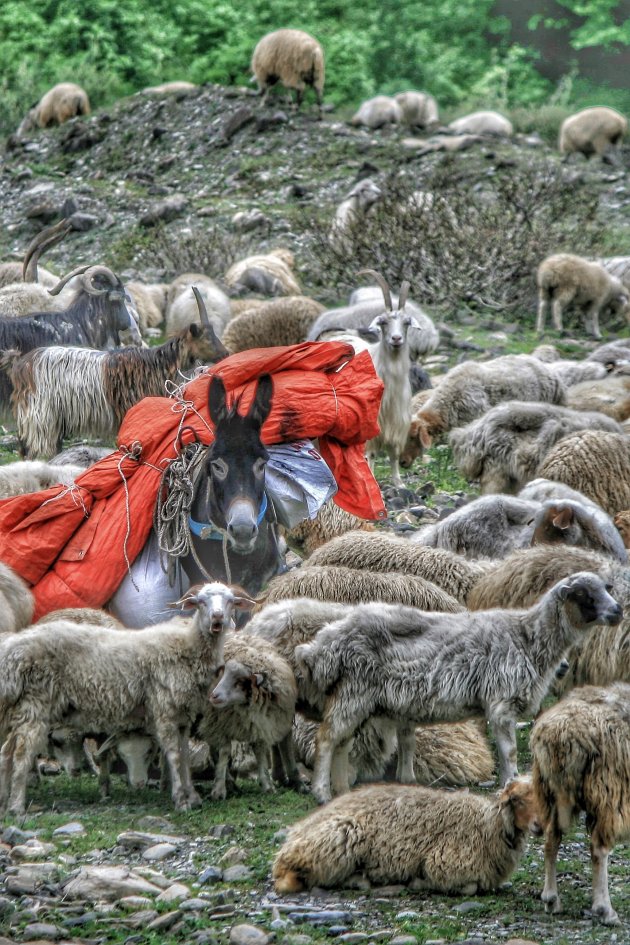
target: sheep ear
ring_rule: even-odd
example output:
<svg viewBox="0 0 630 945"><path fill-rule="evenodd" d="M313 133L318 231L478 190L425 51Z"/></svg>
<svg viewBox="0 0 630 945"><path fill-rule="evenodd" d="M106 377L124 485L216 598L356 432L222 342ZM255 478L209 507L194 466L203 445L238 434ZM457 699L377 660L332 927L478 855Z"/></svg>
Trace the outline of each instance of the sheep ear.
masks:
<svg viewBox="0 0 630 945"><path fill-rule="evenodd" d="M243 610L251 610L261 602L261 600L252 599L244 597L235 597L233 600L233 605L236 609Z"/></svg>
<svg viewBox="0 0 630 945"><path fill-rule="evenodd" d="M566 600L573 589L570 585L565 585L560 586L558 590L558 594L561 600Z"/></svg>
<svg viewBox="0 0 630 945"><path fill-rule="evenodd" d="M552 518L552 523L554 527L564 531L569 528L574 519L574 511L570 508L566 508L562 510Z"/></svg>
<svg viewBox="0 0 630 945"><path fill-rule="evenodd" d="M432 446L432 438L423 422L416 420L411 423L410 428L410 434L414 439L418 439L423 448L428 449Z"/></svg>

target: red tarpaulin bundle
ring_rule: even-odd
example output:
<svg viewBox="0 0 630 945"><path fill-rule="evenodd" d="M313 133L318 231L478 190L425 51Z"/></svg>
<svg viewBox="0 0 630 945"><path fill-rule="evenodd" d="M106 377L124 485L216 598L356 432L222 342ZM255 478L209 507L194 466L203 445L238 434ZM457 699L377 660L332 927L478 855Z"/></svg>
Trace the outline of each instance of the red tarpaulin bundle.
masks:
<svg viewBox="0 0 630 945"><path fill-rule="evenodd" d="M378 434L377 418L383 388L367 351L355 357L352 347L339 341L246 351L229 357L187 385L181 398L145 398L127 413L118 435L118 450L86 471L72 488L57 487L41 492L0 501L0 558L33 586L37 617L61 607L102 606L114 593L149 536L160 478L165 465L177 455L178 442L188 443L196 437L209 444L214 435L206 404L211 376L220 375L228 392L242 398L240 409L245 414L254 396L258 377L269 372L273 377L272 410L261 431L266 445L300 438L319 438L319 450L331 469L340 488L334 500L342 508L363 518L382 518L386 514L379 488L364 458L364 442Z"/></svg>

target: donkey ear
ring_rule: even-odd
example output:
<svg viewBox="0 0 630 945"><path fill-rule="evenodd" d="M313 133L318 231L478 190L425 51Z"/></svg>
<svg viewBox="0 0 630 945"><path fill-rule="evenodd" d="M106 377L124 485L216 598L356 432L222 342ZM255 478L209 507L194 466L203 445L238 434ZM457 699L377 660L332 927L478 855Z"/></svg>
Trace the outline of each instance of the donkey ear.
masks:
<svg viewBox="0 0 630 945"><path fill-rule="evenodd" d="M226 392L224 384L221 378L215 375L211 379L208 396L208 407L210 418L216 427L221 421L225 420L228 414L228 409L226 403Z"/></svg>
<svg viewBox="0 0 630 945"><path fill-rule="evenodd" d="M255 396L247 416L251 420L260 426L262 426L268 417L271 409L273 390L273 383L270 374L265 374L260 377L257 387Z"/></svg>

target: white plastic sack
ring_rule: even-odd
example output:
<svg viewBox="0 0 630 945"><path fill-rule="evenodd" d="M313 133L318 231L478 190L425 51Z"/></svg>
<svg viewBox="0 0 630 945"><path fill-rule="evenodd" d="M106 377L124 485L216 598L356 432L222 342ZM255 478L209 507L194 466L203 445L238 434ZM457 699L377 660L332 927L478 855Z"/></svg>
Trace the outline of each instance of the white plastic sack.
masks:
<svg viewBox="0 0 630 945"><path fill-rule="evenodd" d="M182 568L178 568L178 578L172 588L169 583L169 579L160 566L158 540L156 532L152 530L144 548L135 560L108 604L107 609L128 628L141 628L166 621L184 612L168 606L180 599L191 584Z"/></svg>
<svg viewBox="0 0 630 945"><path fill-rule="evenodd" d="M277 519L281 524L290 529L306 518L314 519L319 510L339 489L330 469L309 439L278 444L268 447L269 456L265 476L265 488L268 498L272 501Z"/></svg>

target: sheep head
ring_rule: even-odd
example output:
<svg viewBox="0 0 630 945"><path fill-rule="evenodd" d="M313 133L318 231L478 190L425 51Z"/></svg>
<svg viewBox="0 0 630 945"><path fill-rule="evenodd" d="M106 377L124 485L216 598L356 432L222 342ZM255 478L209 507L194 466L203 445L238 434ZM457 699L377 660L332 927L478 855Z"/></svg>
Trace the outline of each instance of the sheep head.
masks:
<svg viewBox="0 0 630 945"><path fill-rule="evenodd" d="M431 447L434 438L442 433L446 431L446 423L441 415L435 410L429 407L424 407L417 415L410 425L409 436L417 441L423 448L427 449Z"/></svg>
<svg viewBox="0 0 630 945"><path fill-rule="evenodd" d="M535 794L531 778L523 777L510 780L498 795L500 809L505 820L512 823L516 829L522 832L529 831L536 835L542 834L542 829Z"/></svg>
<svg viewBox="0 0 630 945"><path fill-rule="evenodd" d="M249 597L239 595L230 587L219 582L213 582L208 584L192 586L187 592L176 604L184 609L196 609L200 629L202 633L221 633L233 625L234 612L241 610L251 610L257 602Z"/></svg>
<svg viewBox="0 0 630 945"><path fill-rule="evenodd" d="M601 577L591 572L585 571L576 573L556 584L547 594L560 602L570 623L575 629L586 630L595 625L617 626L623 618L623 609L611 595L612 586L605 583Z"/></svg>

